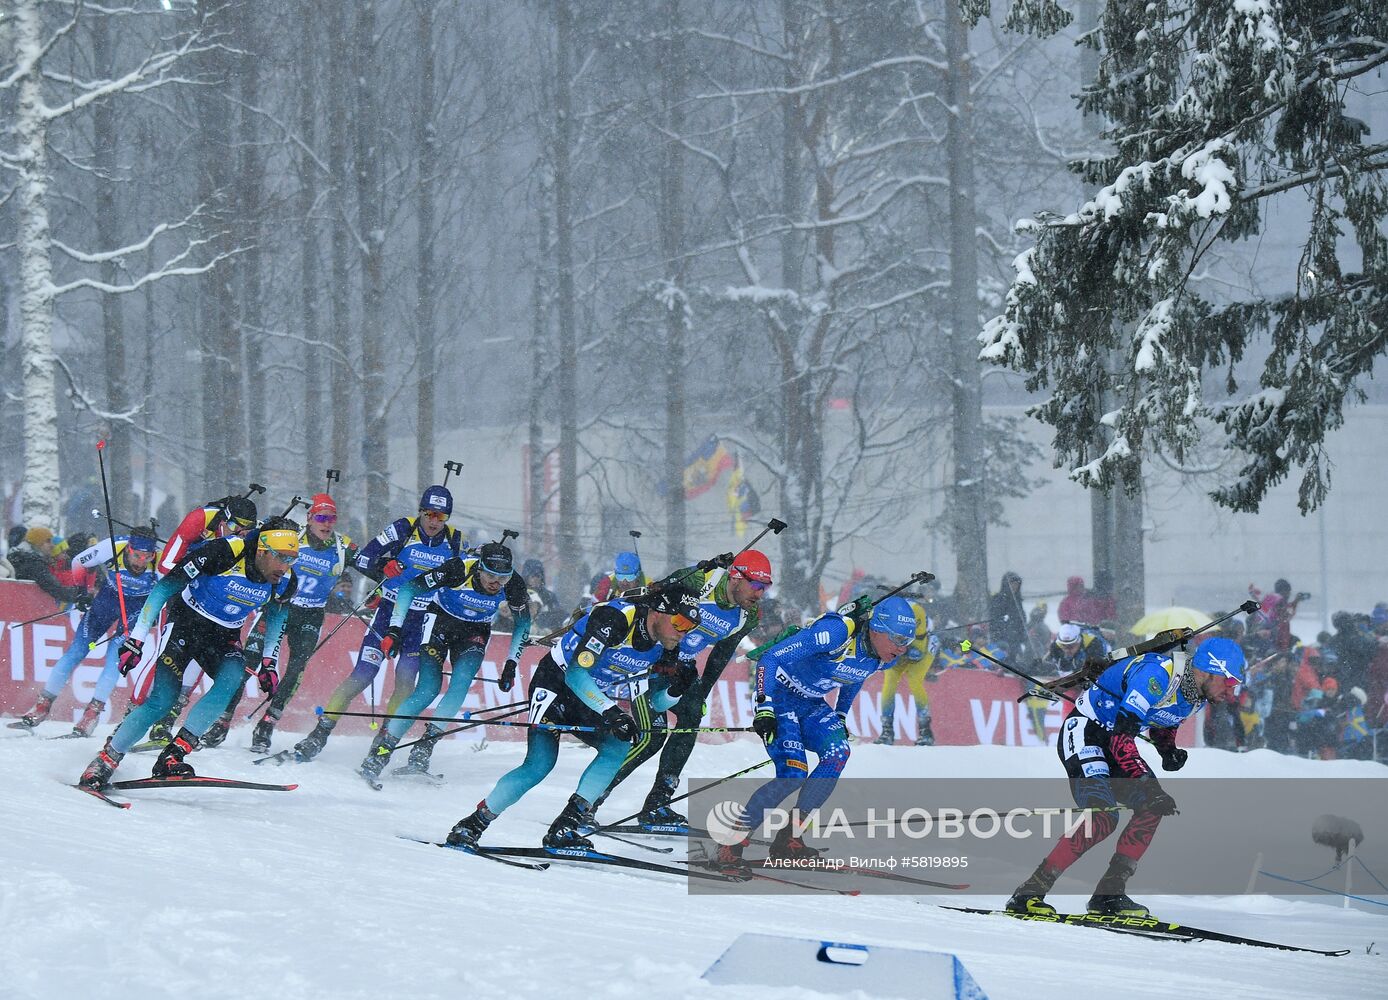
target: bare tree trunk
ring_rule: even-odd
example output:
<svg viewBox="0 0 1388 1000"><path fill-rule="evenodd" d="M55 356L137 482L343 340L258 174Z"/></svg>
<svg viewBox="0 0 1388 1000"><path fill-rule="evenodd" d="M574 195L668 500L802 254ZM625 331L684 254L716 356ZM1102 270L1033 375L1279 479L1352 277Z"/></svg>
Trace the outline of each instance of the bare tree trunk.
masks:
<svg viewBox="0 0 1388 1000"><path fill-rule="evenodd" d="M51 253L47 190L50 181L46 156L46 122L43 116L41 71L36 63L20 82L16 119L13 123L19 179L19 219L21 356L24 429L23 517L26 524L59 528L60 507L55 364L52 336L53 303ZM18 0L13 8L15 45L18 51L38 51L41 46L41 17L36 0Z"/></svg>
<svg viewBox="0 0 1388 1000"><path fill-rule="evenodd" d="M380 130L376 92L379 82L376 61L376 0L360 0L356 3L354 85L355 111L352 126L357 184L357 227L361 242L362 280L361 351L362 378L363 456L367 486L367 518L370 525L385 523L388 507L388 471L386 467L386 386L384 374L383 286L382 263L383 250Z"/></svg>
<svg viewBox="0 0 1388 1000"><path fill-rule="evenodd" d="M434 246L435 234L435 188L438 165L435 117L434 0L416 0L419 87L417 103L413 110L417 169L417 294L416 309L417 403L417 485L421 491L434 482L435 367L434 358L436 295Z"/></svg>
<svg viewBox="0 0 1388 1000"><path fill-rule="evenodd" d="M555 4L556 31L554 161L555 238L557 277L558 342L559 498L558 553L563 593L572 593L578 590L581 574L577 519L577 357L573 260L571 147L573 136L571 81L572 13L567 2L560 0Z"/></svg>
<svg viewBox="0 0 1388 1000"><path fill-rule="evenodd" d="M238 218L237 239L245 248L239 260L240 298L236 312L246 399L247 439L259 469L267 466L266 407L269 370L262 352L269 346L261 332L264 328L261 263L263 234L261 214L264 167L260 145L259 68L262 58L260 25L264 15L255 4L246 2L236 12L236 39L240 53L234 65L239 87L240 109L238 127L236 214Z"/></svg>
<svg viewBox="0 0 1388 1000"><path fill-rule="evenodd" d="M1119 622L1128 627L1145 613L1145 566L1144 537L1142 533L1143 501L1140 492L1127 494L1121 485L1116 485L1109 491L1090 489L1091 510L1093 583L1097 586L1106 579L1113 587L1112 596L1116 597ZM1081 46L1079 50L1081 85L1087 87L1097 79L1098 53L1091 47ZM1098 22L1098 5L1096 0L1083 0L1078 7L1078 29L1083 35L1095 29ZM1085 115L1083 121L1086 133L1093 137L1098 136L1104 124L1097 116ZM1106 365L1110 372L1120 371L1123 363L1121 352L1110 350ZM1099 412L1109 412L1113 407L1110 393L1105 391L1100 401ZM1094 445L1102 453L1108 443L1101 432Z"/></svg>
<svg viewBox="0 0 1388 1000"><path fill-rule="evenodd" d="M98 245L103 249L113 249L122 245L119 222L123 214L117 197L118 153L115 101L96 102L93 112L94 149L96 169L95 226ZM103 357L108 411L122 414L129 409L131 397L127 380L123 297L115 294L103 294L101 299L104 339ZM107 472L113 516L132 517L130 468L132 464L131 441L128 425L117 418L109 422L105 432L107 443ZM93 61L99 78L109 79L116 75L108 15L92 18ZM108 261L101 266L101 280L112 285L121 285L121 270L118 261Z"/></svg>
<svg viewBox="0 0 1388 1000"><path fill-rule="evenodd" d="M297 212L302 230L300 261L300 327L306 345L298 352L304 372L304 475L306 484L315 484L329 463L324 461L325 395L322 383L324 371L333 369L331 353L315 345L321 335L318 319L318 248L317 229L311 217L318 193L316 165L307 153L301 150L297 160L298 184ZM317 65L315 43L303 46L300 57L301 75L299 82L298 129L300 140L310 149L314 148L316 135L316 89L312 85ZM308 5L303 11L306 33L316 39L315 7ZM331 398L332 389L329 385L327 399Z"/></svg>
<svg viewBox="0 0 1388 1000"><path fill-rule="evenodd" d="M345 478L357 467L351 446L352 402L356 394L353 372L347 360L350 356L350 238L347 224L348 202L348 72L342 53L349 51L350 41L346 22L347 4L331 3L327 5L328 15L327 47L329 168L334 189L330 204L332 215L331 248L330 323L329 340L335 349L330 353L329 408L333 415L330 464L343 470ZM366 531L374 532L380 527L374 521L366 521Z"/></svg>
<svg viewBox="0 0 1388 1000"><path fill-rule="evenodd" d="M979 323L974 169L972 159L971 56L967 29L962 20L957 3L947 3L947 106L951 111L947 141L950 189L951 330L954 480L952 488L953 532L957 575L956 598L960 614L968 618L982 617L988 590L986 502L981 464L985 459L977 335Z"/></svg>
<svg viewBox="0 0 1388 1000"><path fill-rule="evenodd" d="M543 280L544 262L548 260L551 251L547 208L548 192L542 184L538 195L540 206L538 217L538 253L532 292L532 333L527 437L528 443L527 550L533 553L540 552L544 530L546 499L544 485L546 451L542 421L542 407L548 382L544 375L545 360L549 355L549 324L548 293Z"/></svg>
<svg viewBox="0 0 1388 1000"><path fill-rule="evenodd" d="M664 477L666 485L666 565L676 567L685 565L686 511L683 477L687 444L685 384L685 344L689 312L685 289L686 267L684 260L684 165L681 145L669 137L663 142L658 215L666 285L665 314L666 337L664 350L666 423L664 449ZM682 136L685 128L683 104L687 66L679 0L665 0L665 29L669 36L662 46L662 104L668 136Z"/></svg>

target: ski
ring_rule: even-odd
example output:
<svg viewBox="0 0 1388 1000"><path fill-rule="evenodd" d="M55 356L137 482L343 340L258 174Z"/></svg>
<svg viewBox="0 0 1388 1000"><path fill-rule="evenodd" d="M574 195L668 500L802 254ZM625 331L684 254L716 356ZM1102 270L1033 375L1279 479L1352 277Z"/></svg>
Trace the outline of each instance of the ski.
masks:
<svg viewBox="0 0 1388 1000"><path fill-rule="evenodd" d="M90 738L89 734L74 732L70 732L62 734L48 737L44 739L53 740L62 740L84 738Z"/></svg>
<svg viewBox="0 0 1388 1000"><path fill-rule="evenodd" d="M102 791L78 784L75 784L70 786L95 798L111 806L122 809L130 809L132 804L130 802L126 802L115 799L107 795Z"/></svg>
<svg viewBox="0 0 1388 1000"><path fill-rule="evenodd" d="M679 824L622 824L614 826L601 828L597 832L609 834L655 836L704 837L707 832Z"/></svg>
<svg viewBox="0 0 1388 1000"><path fill-rule="evenodd" d="M546 862L536 863L526 862L497 855L483 854L469 848L454 845L401 835L397 835L400 839L416 843L426 844L455 851L513 867L539 871L547 870L550 865Z"/></svg>
<svg viewBox="0 0 1388 1000"><path fill-rule="evenodd" d="M585 836L603 836L632 847L649 852L661 854L670 854L674 852L674 847L661 846L642 843L616 834L610 831L602 830L582 831Z"/></svg>
<svg viewBox="0 0 1388 1000"><path fill-rule="evenodd" d="M714 862L692 862L735 881L762 880L787 886L813 891L826 892L847 896L861 896L861 889L847 889L792 880L750 868L736 870L721 868Z"/></svg>
<svg viewBox="0 0 1388 1000"><path fill-rule="evenodd" d="M359 769L355 773L360 777L375 791L379 791L383 790L384 786L377 778L364 771Z"/></svg>
<svg viewBox="0 0 1388 1000"><path fill-rule="evenodd" d="M255 760L253 763L257 765L272 763L278 766L283 764L294 758L296 752L291 748Z"/></svg>
<svg viewBox="0 0 1388 1000"><path fill-rule="evenodd" d="M147 740L133 746L129 752L136 753L140 753L158 750L162 750L168 746L169 740Z"/></svg>
<svg viewBox="0 0 1388 1000"><path fill-rule="evenodd" d="M1160 920L1152 917L1118 916L1085 913L1079 914L1024 914L1003 910L966 907L945 906L944 909L967 913L1004 916L1014 919L1081 927L1088 927L1148 937L1155 939L1187 942L1200 940L1338 957L1350 954L1350 949L1326 950L1290 945L1237 935L1228 934Z"/></svg>
<svg viewBox="0 0 1388 1000"><path fill-rule="evenodd" d="M21 730L32 733L35 727L30 725L21 719L7 724L7 728L14 730Z"/></svg>
<svg viewBox="0 0 1388 1000"><path fill-rule="evenodd" d="M447 780L442 773L425 772L410 770L404 767L394 769L389 773L395 778L429 783L436 786L444 784Z"/></svg>
<svg viewBox="0 0 1388 1000"><path fill-rule="evenodd" d="M582 848L478 847L477 853L489 856L495 854L518 857L546 858L551 860L616 867L727 882L740 880L728 876L687 866L669 865L613 855Z"/></svg>
<svg viewBox="0 0 1388 1000"><path fill-rule="evenodd" d="M159 778L153 777L112 782L110 787L124 789L186 787L204 787L280 791L291 791L298 788L298 784L271 784L216 777L195 776L184 778Z"/></svg>

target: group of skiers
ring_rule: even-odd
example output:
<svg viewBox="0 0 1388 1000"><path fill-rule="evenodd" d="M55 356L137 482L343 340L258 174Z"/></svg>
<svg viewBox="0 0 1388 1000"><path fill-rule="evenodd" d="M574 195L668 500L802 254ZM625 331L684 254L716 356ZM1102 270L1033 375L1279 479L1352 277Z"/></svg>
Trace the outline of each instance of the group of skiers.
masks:
<svg viewBox="0 0 1388 1000"><path fill-rule="evenodd" d="M175 780L194 776L188 755L223 740L248 676L254 676L269 705L252 733L252 750L269 754L273 731L319 643L327 597L349 567L373 581L378 602L352 671L334 691L313 731L274 759L308 762L321 752L338 721L391 657L396 659L394 689L359 773L374 786L401 739L441 693L446 663L452 676L432 716L445 721L461 710L503 603L513 619L511 642L498 684L509 692L532 620L528 589L515 571L508 537L470 549L449 522L454 499L445 485L425 489L416 514L394 520L361 549L336 531L337 508L329 493L313 495L304 527L284 516L259 521L250 496L224 498L190 512L160 552L152 532L137 529L82 552L83 565L105 567L98 592L33 709L11 727L32 729L45 719L76 665L110 631L106 667L75 735L89 735L118 676L139 667L163 615L163 639L126 715L79 778L78 787L100 794L127 753L187 700L188 666L195 661L212 682L155 759L153 776ZM526 754L448 834L446 844L471 851L500 815L550 774L566 731L597 751L542 843L551 852L591 851L596 811L613 788L658 754L659 765L637 822L664 831L688 830L688 821L670 806L714 684L759 620L758 606L773 582L771 562L761 551L749 547L681 568L650 584L626 573L598 600L554 632L529 684ZM1243 678L1244 657L1236 642L1209 637L1186 658L1187 633L1112 654L1103 640L1066 626L1051 655L1078 665L1073 699L1057 748L1078 806L1097 811L1095 824L1061 840L1007 904L1017 913L1053 913L1043 898L1064 869L1116 830L1119 803L1134 810L1089 907L1095 913L1135 915L1147 910L1126 895L1126 883L1160 821L1176 807L1136 748L1146 732L1167 771L1181 768L1187 753L1175 745L1176 727L1206 703L1227 700ZM746 870L745 850L767 811L793 795L802 814L826 802L852 753L845 720L866 680L887 670L890 692L904 676L915 689L936 650L922 609L894 592L874 601L863 597L757 649L753 729L764 742L776 774L749 799L738 824L742 839L719 847L716 863L725 873ZM787 826L769 848L776 861L812 861L819 853ZM428 720L402 773L428 774L430 755L445 730ZM281 678L281 646L287 642L290 656Z"/></svg>

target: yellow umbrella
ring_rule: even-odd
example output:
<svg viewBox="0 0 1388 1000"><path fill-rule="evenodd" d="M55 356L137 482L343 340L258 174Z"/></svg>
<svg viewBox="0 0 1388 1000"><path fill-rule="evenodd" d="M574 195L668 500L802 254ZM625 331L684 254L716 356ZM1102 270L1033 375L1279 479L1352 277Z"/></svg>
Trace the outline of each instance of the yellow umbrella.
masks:
<svg viewBox="0 0 1388 1000"><path fill-rule="evenodd" d="M1146 614L1132 627L1132 633L1140 635L1154 635L1159 632L1176 628L1185 628L1196 629L1210 622L1211 616L1203 612L1185 607L1173 606Z"/></svg>

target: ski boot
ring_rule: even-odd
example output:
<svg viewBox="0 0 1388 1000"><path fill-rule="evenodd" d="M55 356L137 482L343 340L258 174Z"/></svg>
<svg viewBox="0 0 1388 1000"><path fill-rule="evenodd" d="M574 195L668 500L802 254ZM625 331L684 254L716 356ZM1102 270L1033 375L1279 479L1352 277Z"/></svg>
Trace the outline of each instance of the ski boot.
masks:
<svg viewBox="0 0 1388 1000"><path fill-rule="evenodd" d="M167 744L173 739L172 726L176 723L183 710L188 705L188 694L180 692L168 714L159 720L149 729L148 741Z"/></svg>
<svg viewBox="0 0 1388 1000"><path fill-rule="evenodd" d="M748 877L750 867L743 854L751 840L745 835L738 841L731 844L719 844L714 860L711 866L714 870L726 875Z"/></svg>
<svg viewBox="0 0 1388 1000"><path fill-rule="evenodd" d="M682 827L687 829L689 825L687 817L677 812L667 804L653 805L648 801L646 807L637 819L637 823L642 826L667 827Z"/></svg>
<svg viewBox="0 0 1388 1000"><path fill-rule="evenodd" d="M158 778L190 778L196 776L194 769L184 761L185 755L199 748L199 738L193 734L185 727L180 729L179 733L161 752L152 769L151 776Z"/></svg>
<svg viewBox="0 0 1388 1000"><path fill-rule="evenodd" d="M917 710L917 719L918 735L915 742L915 746L932 746L936 743L931 724L931 716L928 709Z"/></svg>
<svg viewBox="0 0 1388 1000"><path fill-rule="evenodd" d="M381 787L378 779L400 737L390 734L386 728L382 727L373 741L357 772L377 789Z"/></svg>
<svg viewBox="0 0 1388 1000"><path fill-rule="evenodd" d="M471 850L476 848L480 837L497 817L497 814L491 812L483 799L475 811L454 825L445 841L447 846Z"/></svg>
<svg viewBox="0 0 1388 1000"><path fill-rule="evenodd" d="M49 717L56 696L45 693L41 693L32 709L18 720L8 724L8 728L15 729L27 729L32 730Z"/></svg>
<svg viewBox="0 0 1388 1000"><path fill-rule="evenodd" d="M822 852L805 844L802 837L792 834L790 826L779 831L769 851L769 858L775 861L798 862L812 861L820 856Z"/></svg>
<svg viewBox="0 0 1388 1000"><path fill-rule="evenodd" d="M570 797L566 806L552 824L542 842L546 849L576 849L593 850L593 844L579 832L579 827L586 822L592 822L590 804L576 793Z"/></svg>
<svg viewBox="0 0 1388 1000"><path fill-rule="evenodd" d="M105 708L105 702L97 699L92 699L85 708L83 714L72 730L74 736L90 737L95 726L99 721L101 714Z"/></svg>
<svg viewBox="0 0 1388 1000"><path fill-rule="evenodd" d="M335 724L321 717L314 729L294 747L296 760L300 762L312 761L320 753L333 729Z"/></svg>
<svg viewBox="0 0 1388 1000"><path fill-rule="evenodd" d="M227 737L233 720L231 714L224 714L212 724L202 738L201 743L203 747L212 748L219 747Z"/></svg>
<svg viewBox="0 0 1388 1000"><path fill-rule="evenodd" d="M881 723L882 725L882 733L872 742L877 745L893 745L895 737L894 730L894 711L890 708L883 711Z"/></svg>
<svg viewBox="0 0 1388 1000"><path fill-rule="evenodd" d="M1057 911L1049 904L1045 902L1044 897L1053 887L1060 874L1060 870L1054 868L1044 861L1037 868L1014 892L1004 907L1007 912L1025 915L1054 915Z"/></svg>
<svg viewBox="0 0 1388 1000"><path fill-rule="evenodd" d="M250 748L252 752L266 754L271 753L271 743L276 722L267 715L258 722L253 730Z"/></svg>
<svg viewBox="0 0 1388 1000"><path fill-rule="evenodd" d="M411 748L407 764L394 770L393 774L404 776L430 774L429 767L434 748L444 730L433 723L427 723L425 729L425 733Z"/></svg>
<svg viewBox="0 0 1388 1000"><path fill-rule="evenodd" d="M1131 899L1126 893L1126 883L1135 870L1136 863L1126 855L1115 853L1104 876L1100 880L1088 902L1087 911L1091 914L1111 916L1147 917L1151 915L1147 907Z"/></svg>
<svg viewBox="0 0 1388 1000"><path fill-rule="evenodd" d="M112 749L110 736L103 747L87 766L78 782L79 786L98 791L102 790L108 783L114 771L119 765L125 754Z"/></svg>

